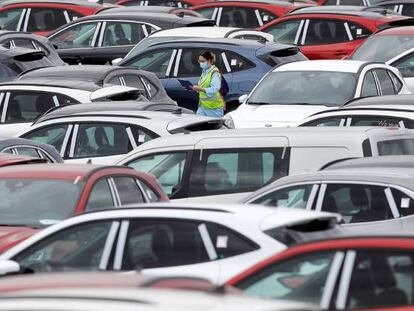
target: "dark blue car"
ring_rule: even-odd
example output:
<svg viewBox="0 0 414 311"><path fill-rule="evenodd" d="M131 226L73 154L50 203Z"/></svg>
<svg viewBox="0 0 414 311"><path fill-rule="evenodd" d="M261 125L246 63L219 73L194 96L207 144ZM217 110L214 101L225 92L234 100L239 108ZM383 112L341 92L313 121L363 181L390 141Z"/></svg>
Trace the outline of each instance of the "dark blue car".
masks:
<svg viewBox="0 0 414 311"><path fill-rule="evenodd" d="M198 93L184 89L177 79L187 80L196 85L201 72L198 62L198 57L201 51L209 50L216 54L217 58L216 64L224 76L229 86L229 92L225 97L227 110L235 109L239 104L238 98L242 95L248 94L263 76L273 67L282 63L307 59L297 47L271 42L260 42L252 40L221 38L146 38L135 46L119 65L137 67L155 73L161 81L169 96L181 106L196 111L198 103Z"/></svg>

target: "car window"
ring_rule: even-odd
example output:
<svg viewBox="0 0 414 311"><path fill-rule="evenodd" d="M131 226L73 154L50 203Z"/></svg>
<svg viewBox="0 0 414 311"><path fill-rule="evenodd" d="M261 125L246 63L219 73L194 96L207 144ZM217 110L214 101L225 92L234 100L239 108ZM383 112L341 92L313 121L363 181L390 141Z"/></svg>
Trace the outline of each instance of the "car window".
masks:
<svg viewBox="0 0 414 311"><path fill-rule="evenodd" d="M33 41L29 39L10 39L3 41L1 44L6 47L9 48L15 47L19 47L31 49L36 49L36 45L35 47L32 43Z"/></svg>
<svg viewBox="0 0 414 311"><path fill-rule="evenodd" d="M259 21L259 25L261 21L264 24L268 23L272 21L278 17L273 13L267 10L261 9L255 9L255 14ZM259 18L260 15L260 20Z"/></svg>
<svg viewBox="0 0 414 311"><path fill-rule="evenodd" d="M129 86L145 90L145 88L139 76L137 75L122 75L120 76L116 76L112 78L108 81L108 84L121 85Z"/></svg>
<svg viewBox="0 0 414 311"><path fill-rule="evenodd" d="M343 21L339 20L317 19L310 19L308 29L306 34L305 45L315 45L335 43L346 42L351 40L348 34Z"/></svg>
<svg viewBox="0 0 414 311"><path fill-rule="evenodd" d="M287 175L287 161L288 155L282 158L283 148L264 149L259 148L255 149L242 149L229 151L223 150L202 150L202 161L195 167L191 170L190 189L190 193L192 196L217 194L221 193L246 192L255 190L277 178ZM200 155L194 155L194 159L200 158Z"/></svg>
<svg viewBox="0 0 414 311"><path fill-rule="evenodd" d="M32 7L30 13L26 31L32 32L41 31L51 31L69 22L65 17L64 10L60 9L44 8L36 8Z"/></svg>
<svg viewBox="0 0 414 311"><path fill-rule="evenodd" d="M243 289L246 294L263 297L287 299L297 301L314 303L315 305L319 305L321 300L324 288L334 256L334 252L324 252L326 253L308 254L294 257L273 265L269 268L265 269L236 286L237 287Z"/></svg>
<svg viewBox="0 0 414 311"><path fill-rule="evenodd" d="M414 77L414 53L411 53L407 55L396 61L392 64L393 67L397 67L400 71L403 77Z"/></svg>
<svg viewBox="0 0 414 311"><path fill-rule="evenodd" d="M312 121L306 123L301 125L302 126L344 126L346 119L346 117L342 116L338 116L336 117L331 117L323 118Z"/></svg>
<svg viewBox="0 0 414 311"><path fill-rule="evenodd" d="M395 90L394 89L394 84L390 77L385 69L376 69L375 71L379 82L382 94L383 95L392 95L396 94Z"/></svg>
<svg viewBox="0 0 414 311"><path fill-rule="evenodd" d="M391 189L393 197L398 209L399 209L400 215L405 216L411 215L414 214L414 200L410 196L399 190L392 188Z"/></svg>
<svg viewBox="0 0 414 311"><path fill-rule="evenodd" d="M241 7L237 7L223 6L222 9L221 17L219 22L219 26L226 27L255 28L261 26L258 21L254 8Z"/></svg>
<svg viewBox="0 0 414 311"><path fill-rule="evenodd" d="M341 214L346 224L347 223L354 223L376 221L380 221L393 218L393 217L385 192L386 188L381 186L368 185L362 184L328 184L325 193L322 205L322 211L337 213Z"/></svg>
<svg viewBox="0 0 414 311"><path fill-rule="evenodd" d="M254 63L253 63L247 59L236 53L229 51L225 51L220 54L221 58L225 57L229 66L231 70L231 72L236 72L249 69L255 67ZM225 67L227 66L223 66L221 67ZM225 56L222 55L225 54Z"/></svg>
<svg viewBox="0 0 414 311"><path fill-rule="evenodd" d="M401 118L382 116L352 116L351 126L377 126L394 127L398 127L400 126L399 121L400 123Z"/></svg>
<svg viewBox="0 0 414 311"><path fill-rule="evenodd" d="M149 202L158 202L160 201L160 197L152 188L152 187L145 182L141 180L139 182L144 192L145 192Z"/></svg>
<svg viewBox="0 0 414 311"><path fill-rule="evenodd" d="M213 223L207 223L207 228L211 238L211 240L216 251L218 259L224 259L235 256L243 254L257 250L259 246L243 236L226 227Z"/></svg>
<svg viewBox="0 0 414 311"><path fill-rule="evenodd" d="M36 272L71 271L76 270L97 271L103 251L108 233L111 226L111 221L106 221L102 222L93 222L76 225L45 238L38 243L30 247L12 259L17 261L23 269L28 269Z"/></svg>
<svg viewBox="0 0 414 311"><path fill-rule="evenodd" d="M96 28L99 23L80 23L72 26L62 31L51 37L50 36L50 41L58 47L58 49L72 48L87 47L91 46Z"/></svg>
<svg viewBox="0 0 414 311"><path fill-rule="evenodd" d="M155 176L165 192L170 197L182 186L184 169L187 161L187 152L177 152L175 153L168 153L145 156L129 162L127 165L139 171L149 173Z"/></svg>
<svg viewBox="0 0 414 311"><path fill-rule="evenodd" d="M201 223L189 220L188 221L169 219L158 219L154 220L135 220L130 222L124 255L122 269L129 270L186 265L210 261L209 260L200 232Z"/></svg>
<svg viewBox="0 0 414 311"><path fill-rule="evenodd" d="M107 22L106 27L104 33L102 45L103 47L125 45L130 45L135 44L142 40L145 36L142 26L143 25L138 23L116 22Z"/></svg>
<svg viewBox="0 0 414 311"><path fill-rule="evenodd" d="M352 37L352 40L356 40L368 37L369 36L373 33L372 32L366 28L356 23L349 21L348 21L344 23L346 30L349 31Z"/></svg>
<svg viewBox="0 0 414 311"><path fill-rule="evenodd" d="M397 93L399 93L403 86L403 84L400 79L400 78L395 75L392 71L387 70L387 71L391 78L393 82L395 91Z"/></svg>
<svg viewBox="0 0 414 311"><path fill-rule="evenodd" d="M199 13L204 17L208 19L211 19L214 11L215 9L215 7L210 7L212 8L203 8L195 10L195 11Z"/></svg>
<svg viewBox="0 0 414 311"><path fill-rule="evenodd" d="M24 139L25 138L37 141L42 143L49 144L55 147L59 152L62 148L63 142L68 128L68 124L60 124L53 126L47 126L36 130L24 135Z"/></svg>
<svg viewBox="0 0 414 311"><path fill-rule="evenodd" d="M3 30L22 30L22 26L20 20L22 16L23 11L26 11L26 9L20 8L14 8L16 9L12 9L1 11L0 14L0 28ZM17 29L19 25L20 29Z"/></svg>
<svg viewBox="0 0 414 311"><path fill-rule="evenodd" d="M107 178L101 178L94 184L92 190L89 195L88 202L85 208L85 211L91 211L104 209L108 208L112 208L116 205L113 200L112 193L109 186Z"/></svg>
<svg viewBox="0 0 414 311"><path fill-rule="evenodd" d="M398 306L411 305L413 301L413 289L414 279L413 275L414 267L413 254L396 251L368 251L358 251L355 260L350 283L346 307L348 309L376 308Z"/></svg>
<svg viewBox="0 0 414 311"><path fill-rule="evenodd" d="M162 50L158 51L154 51L140 55L136 57L124 64L125 66L136 67L148 71L152 72L156 74L158 78L165 78L172 54L174 50Z"/></svg>
<svg viewBox="0 0 414 311"><path fill-rule="evenodd" d="M179 63L178 73L178 77L196 77L198 78L201 74L201 70L198 62L198 58L203 49L197 48L199 49L183 49ZM217 57L217 61L215 64L220 70L222 73L224 68L222 58L220 51L215 50L211 50Z"/></svg>
<svg viewBox="0 0 414 311"><path fill-rule="evenodd" d="M410 139L395 139L393 140L389 140L381 141L377 143L378 151L378 155L382 156L385 155L414 155L414 140Z"/></svg>
<svg viewBox="0 0 414 311"><path fill-rule="evenodd" d="M288 187L274 191L252 201L251 204L258 204L262 205L278 207L279 206L283 207L287 207L301 209L305 209L309 199L313 184L305 184L296 186Z"/></svg>
<svg viewBox="0 0 414 311"><path fill-rule="evenodd" d="M158 92L158 88L151 82L146 78L142 76L141 77L141 78L147 89L149 94L148 95L148 99L150 99L154 97L157 93Z"/></svg>
<svg viewBox="0 0 414 311"><path fill-rule="evenodd" d="M40 157L39 153L38 153L36 148L30 147L16 147L15 149L19 155L32 157L39 158L41 158Z"/></svg>
<svg viewBox="0 0 414 311"><path fill-rule="evenodd" d="M414 4L411 4L407 3L403 5L402 15L409 16L414 16Z"/></svg>
<svg viewBox="0 0 414 311"><path fill-rule="evenodd" d="M376 84L374 76L372 71L368 71L370 72L367 72L364 78L364 79L361 92L361 97L376 96L378 96L379 95Z"/></svg>
<svg viewBox="0 0 414 311"><path fill-rule="evenodd" d="M123 206L127 205L143 203L144 199L143 195L137 183L135 178L131 177L113 177L117 189L121 205Z"/></svg>
<svg viewBox="0 0 414 311"><path fill-rule="evenodd" d="M296 20L290 20L278 23L267 28L262 31L272 34L274 37L274 41L277 42L288 44L294 44L296 40L297 33L300 25L303 20L299 19L294 19Z"/></svg>
<svg viewBox="0 0 414 311"><path fill-rule="evenodd" d="M79 127L73 157L77 158L107 156L119 154L125 154L132 149L125 126L116 124L80 124Z"/></svg>
<svg viewBox="0 0 414 311"><path fill-rule="evenodd" d="M30 122L37 118L38 116L43 114L50 109L59 105L57 97L50 93L46 93L25 91L21 92L17 91L13 91L10 95L5 121L8 123L26 122Z"/></svg>
<svg viewBox="0 0 414 311"><path fill-rule="evenodd" d="M55 95L57 98L60 106L61 105L76 104L80 103L80 102L73 98L62 94L55 94Z"/></svg>

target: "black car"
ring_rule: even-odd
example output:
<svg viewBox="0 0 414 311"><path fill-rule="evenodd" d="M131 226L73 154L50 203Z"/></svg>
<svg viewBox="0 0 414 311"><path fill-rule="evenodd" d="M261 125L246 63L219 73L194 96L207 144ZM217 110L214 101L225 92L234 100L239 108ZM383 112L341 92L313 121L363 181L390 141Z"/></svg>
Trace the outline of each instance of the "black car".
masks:
<svg viewBox="0 0 414 311"><path fill-rule="evenodd" d="M35 79L50 80L52 84L56 81L78 81L81 87L82 83L91 83L101 87L112 85L120 85L133 87L143 90L145 97L150 101L169 104L176 104L166 93L160 81L154 73L134 68L128 68L116 66L104 65L73 65L71 66L66 66L42 68L29 71L21 75L18 80L22 82L27 80L32 81L37 81Z"/></svg>
<svg viewBox="0 0 414 311"><path fill-rule="evenodd" d="M392 10L400 14L407 16L414 16L414 0L388 0L386 1L382 1L378 3L374 4L377 6L380 6L390 10Z"/></svg>
<svg viewBox="0 0 414 311"><path fill-rule="evenodd" d="M53 65L57 66L66 65L63 61L59 56L55 49L51 43L46 37L37 35L27 32L0 30L0 44L4 47L9 49L17 47L29 49L40 50L44 52L46 57Z"/></svg>
<svg viewBox="0 0 414 311"><path fill-rule="evenodd" d="M55 64L47 58L44 51L22 48L14 48L10 49L0 46L0 82L4 82L13 80L21 73L30 69L51 66L55 66Z"/></svg>
<svg viewBox="0 0 414 311"><path fill-rule="evenodd" d="M211 20L200 17L184 16L180 16L164 13L139 13L132 10L131 14L127 12L113 13L111 9L104 13L78 19L58 29L47 38L55 45L60 56L64 61L70 64L104 64L116 58L122 58L140 41L153 32L162 29L168 29L180 27L197 26L214 26L215 22Z"/></svg>

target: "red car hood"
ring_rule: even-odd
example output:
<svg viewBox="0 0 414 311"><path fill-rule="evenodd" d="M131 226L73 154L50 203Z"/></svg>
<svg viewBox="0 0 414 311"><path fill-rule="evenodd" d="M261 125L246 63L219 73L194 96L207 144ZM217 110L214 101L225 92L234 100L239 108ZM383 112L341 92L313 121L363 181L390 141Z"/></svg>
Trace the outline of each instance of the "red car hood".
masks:
<svg viewBox="0 0 414 311"><path fill-rule="evenodd" d="M39 231L41 229L36 229L28 227L1 226L0 227L0 252L3 252L8 249L29 237Z"/></svg>

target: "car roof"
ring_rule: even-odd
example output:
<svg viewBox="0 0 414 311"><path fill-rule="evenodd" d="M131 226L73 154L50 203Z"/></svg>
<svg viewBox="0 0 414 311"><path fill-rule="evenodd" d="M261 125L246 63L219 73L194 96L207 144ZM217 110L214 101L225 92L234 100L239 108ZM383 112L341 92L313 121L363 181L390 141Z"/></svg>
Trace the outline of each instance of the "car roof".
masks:
<svg viewBox="0 0 414 311"><path fill-rule="evenodd" d="M293 3L289 1L277 0L236 0L238 1L230 0L217 0L209 3L216 3L231 2L250 3L262 3L274 5L282 7L287 7L294 6L298 3ZM301 5L304 3L299 3Z"/></svg>
<svg viewBox="0 0 414 311"><path fill-rule="evenodd" d="M95 7L99 8L103 7L101 4L88 1L80 0L27 0L22 2L21 0L6 0L0 2L0 6L2 7L15 4L20 4L25 3L29 4L34 3L57 4L74 5L88 7Z"/></svg>
<svg viewBox="0 0 414 311"><path fill-rule="evenodd" d="M340 109L353 108L361 107L374 108L378 107L379 108L388 108L399 109L397 108L406 109L414 109L414 95L410 94L403 94L399 95L388 95L372 97L357 98L343 105Z"/></svg>
<svg viewBox="0 0 414 311"><path fill-rule="evenodd" d="M414 0L384 0L386 1L382 1L376 4L378 6L386 5L391 4L413 4L414 2Z"/></svg>
<svg viewBox="0 0 414 311"><path fill-rule="evenodd" d="M10 86L10 87L17 86L34 86L53 87L66 88L70 89L74 89L92 92L98 90L103 87L93 82L87 82L80 80L70 80L47 78L38 78L34 77L30 79L19 80L15 80L10 82L6 82L0 83L0 87L3 86L5 87Z"/></svg>
<svg viewBox="0 0 414 311"><path fill-rule="evenodd" d="M98 14L114 13L119 12L140 12L169 13L174 11L184 9L182 8L166 6L122 6L120 7L110 7L102 10L97 13ZM187 10L189 9L185 9L183 10Z"/></svg>
<svg viewBox="0 0 414 311"><path fill-rule="evenodd" d="M74 182L83 181L96 171L107 169L114 169L121 170L126 169L125 172L131 171L127 167L86 164L79 164L56 163L52 164L31 164L15 166L7 166L0 169L0 178L19 178L30 179L34 178L41 179L50 179L73 180Z"/></svg>
<svg viewBox="0 0 414 311"><path fill-rule="evenodd" d="M404 17L396 13L396 12L379 7L350 6L344 5L327 5L325 6L314 6L299 8L287 14L288 15L315 14L327 14L344 15L348 15L375 19L393 16L398 17Z"/></svg>
<svg viewBox="0 0 414 311"><path fill-rule="evenodd" d="M203 32L203 35L210 37L215 37L220 36L224 37L232 32L247 30L243 28L233 27L205 26L200 27L184 27L169 29L161 30L157 31L150 35L151 38L157 37L172 36L172 37L176 36L180 36L195 37L193 33L194 31L198 33L199 32Z"/></svg>
<svg viewBox="0 0 414 311"><path fill-rule="evenodd" d="M337 142L340 140L347 141L361 142L365 140L368 134L372 136L378 135L379 136L384 135L389 136L398 135L406 131L411 132L410 130L400 129L391 129L380 127L330 127L328 132L325 127L290 127L286 128L277 128L233 129L228 131L218 130L202 131L189 134L177 134L166 137L160 137L147 142L143 144L133 151L131 153L163 147L174 148L178 146L193 146L207 139L211 139L228 138L235 139L239 137L272 137L272 136L288 138L290 146L309 144L313 144L316 142L321 145L331 145L333 140ZM237 141L235 141L233 146L237 146ZM229 146L232 144L230 140Z"/></svg>
<svg viewBox="0 0 414 311"><path fill-rule="evenodd" d="M374 34L374 36L378 36L395 35L414 35L414 26L401 26L397 27L393 27L387 28L380 30Z"/></svg>
<svg viewBox="0 0 414 311"><path fill-rule="evenodd" d="M5 148L17 146L29 146L36 147L43 150L56 161L62 161L61 157L58 151L51 145L32 140L27 139L23 138L6 138L4 139L0 139L0 150L4 150Z"/></svg>
<svg viewBox="0 0 414 311"><path fill-rule="evenodd" d="M346 159L339 161L337 161L327 166L323 169L324 171L331 170L341 169L356 168L366 168L373 167L381 169L393 170L395 168L408 168L408 173L411 174L414 161L414 157L410 155L397 155L395 156L390 156L368 157L352 159Z"/></svg>
<svg viewBox="0 0 414 311"><path fill-rule="evenodd" d="M288 63L285 63L273 69L273 72L284 71L322 71L343 72L356 73L360 70L362 66L370 63L365 61L349 60L312 60L310 61L300 61Z"/></svg>

